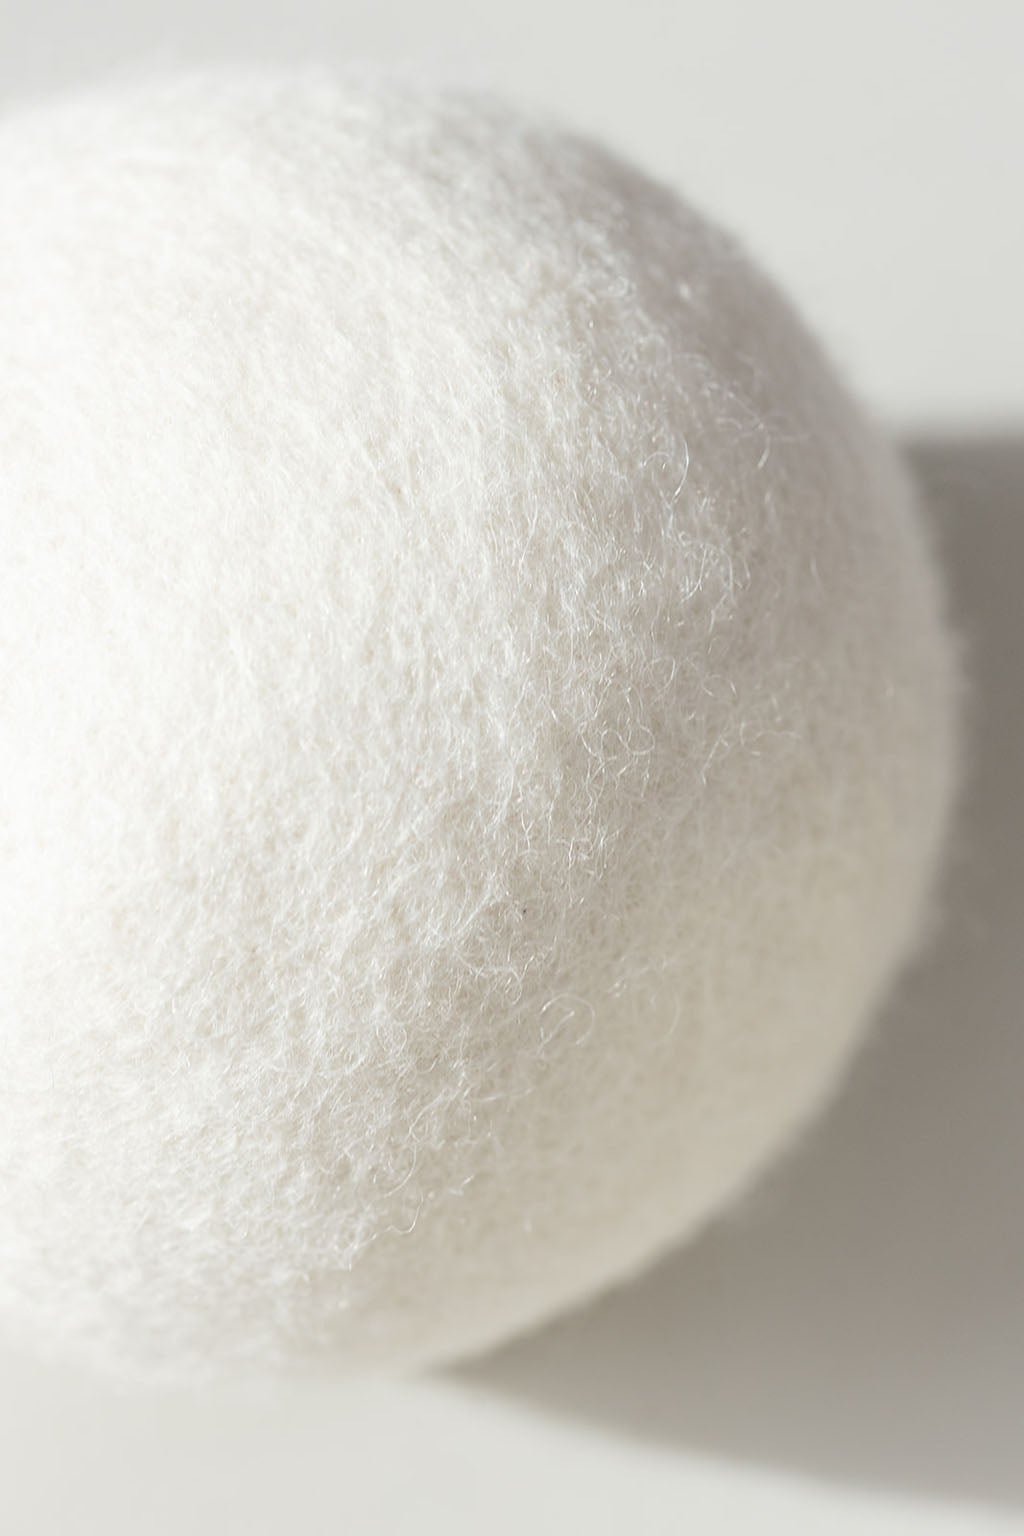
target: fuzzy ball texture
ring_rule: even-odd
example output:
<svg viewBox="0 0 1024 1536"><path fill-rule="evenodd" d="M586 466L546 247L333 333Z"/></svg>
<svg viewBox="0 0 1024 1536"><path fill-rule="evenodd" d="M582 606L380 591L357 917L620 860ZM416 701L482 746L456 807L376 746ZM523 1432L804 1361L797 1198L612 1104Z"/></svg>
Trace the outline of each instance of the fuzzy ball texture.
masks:
<svg viewBox="0 0 1024 1536"><path fill-rule="evenodd" d="M632 1272L736 1194L826 1098L877 997L920 928L953 782L955 666L930 547L902 467L855 410L786 304L729 241L672 194L593 145L479 99L390 82L216 76L119 88L6 118L0 137L0 1320L12 1336L151 1375L281 1364L408 1365L479 1349Z"/></svg>

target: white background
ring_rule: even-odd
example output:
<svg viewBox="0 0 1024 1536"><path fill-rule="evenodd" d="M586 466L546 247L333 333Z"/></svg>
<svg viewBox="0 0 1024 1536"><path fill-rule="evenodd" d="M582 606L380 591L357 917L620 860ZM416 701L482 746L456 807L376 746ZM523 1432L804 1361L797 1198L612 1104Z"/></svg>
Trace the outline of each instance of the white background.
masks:
<svg viewBox="0 0 1024 1536"><path fill-rule="evenodd" d="M969 642L973 678L972 771L947 888L943 938L902 987L836 1111L749 1205L645 1280L487 1362L420 1382L128 1398L66 1371L0 1357L0 1530L13 1536L263 1533L489 1533L843 1533L1024 1530L1024 870L1021 574L1024 570L1024 215L1024 6L1016 0L897 1L658 4L644 0L296 0L0 1L0 102L49 91L144 61L390 58L427 62L450 77L494 85L608 138L736 229L815 321L856 389L908 441L937 505L956 610Z"/></svg>

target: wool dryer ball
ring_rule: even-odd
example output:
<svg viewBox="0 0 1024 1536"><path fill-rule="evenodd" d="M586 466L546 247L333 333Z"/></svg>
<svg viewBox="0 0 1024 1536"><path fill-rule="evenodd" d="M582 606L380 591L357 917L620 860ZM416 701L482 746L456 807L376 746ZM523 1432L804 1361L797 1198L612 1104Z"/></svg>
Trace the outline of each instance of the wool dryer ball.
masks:
<svg viewBox="0 0 1024 1536"><path fill-rule="evenodd" d="M477 1351L633 1273L735 1197L826 1100L882 991L924 925L955 774L956 660L929 538L901 463L850 402L799 321L734 244L670 192L595 145L481 99L391 80L255 74L146 81L7 113L0 137L0 1329L18 1343L80 1356L122 1373L174 1378L221 1367L403 1367Z"/></svg>

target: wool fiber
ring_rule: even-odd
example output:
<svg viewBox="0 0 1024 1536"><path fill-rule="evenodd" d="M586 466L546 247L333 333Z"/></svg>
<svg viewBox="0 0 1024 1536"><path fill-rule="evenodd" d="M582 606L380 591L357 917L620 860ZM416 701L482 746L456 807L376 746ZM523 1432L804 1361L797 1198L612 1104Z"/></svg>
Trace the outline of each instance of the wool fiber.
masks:
<svg viewBox="0 0 1024 1536"><path fill-rule="evenodd" d="M929 535L900 461L854 405L776 288L681 198L592 143L483 98L383 79L215 73L121 85L7 114L0 130L0 1324L10 1338L146 1377L182 1377L214 1370L402 1368L479 1350L635 1272L740 1193L827 1100L882 991L922 929L954 779L956 663Z"/></svg>

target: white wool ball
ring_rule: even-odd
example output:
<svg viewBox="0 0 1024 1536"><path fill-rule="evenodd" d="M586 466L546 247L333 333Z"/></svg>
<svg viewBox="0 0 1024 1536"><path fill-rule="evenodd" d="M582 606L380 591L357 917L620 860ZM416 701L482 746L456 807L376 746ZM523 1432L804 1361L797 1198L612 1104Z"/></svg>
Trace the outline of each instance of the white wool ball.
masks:
<svg viewBox="0 0 1024 1536"><path fill-rule="evenodd" d="M481 1348L631 1273L737 1194L826 1098L880 991L920 929L953 782L955 667L933 557L903 469L852 405L774 288L679 198L593 145L480 100L390 82L230 76L131 86L9 116L0 131L0 1320L10 1336L155 1376L265 1364L410 1365Z"/></svg>

